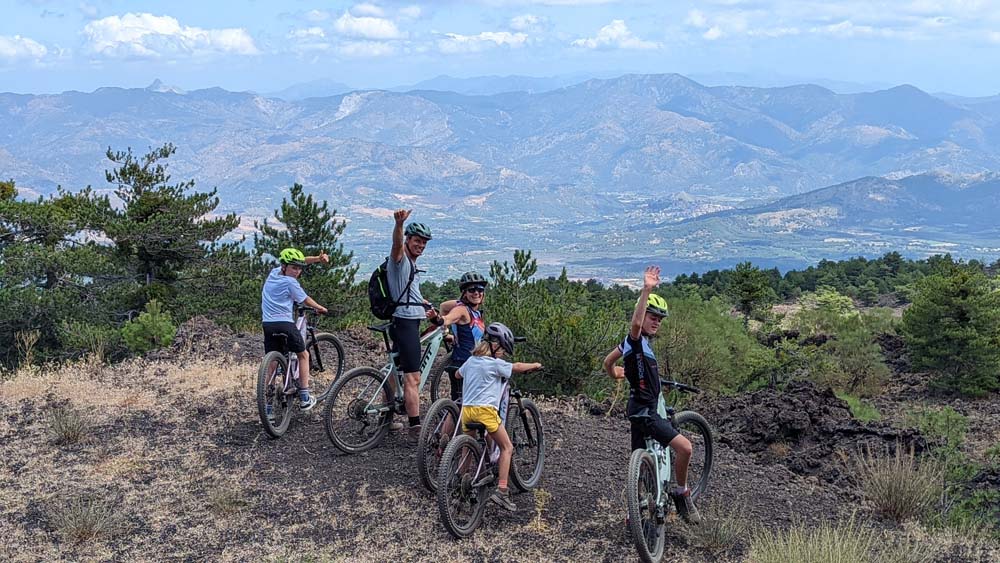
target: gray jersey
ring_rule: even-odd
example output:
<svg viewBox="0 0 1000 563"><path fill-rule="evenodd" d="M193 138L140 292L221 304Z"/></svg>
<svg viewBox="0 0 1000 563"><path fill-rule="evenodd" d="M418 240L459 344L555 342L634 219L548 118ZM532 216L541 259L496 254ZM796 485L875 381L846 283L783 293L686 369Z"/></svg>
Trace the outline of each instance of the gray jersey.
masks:
<svg viewBox="0 0 1000 563"><path fill-rule="evenodd" d="M462 406L490 406L499 409L504 383L511 377L513 365L507 361L486 356L472 356L458 369L463 381L462 400Z"/></svg>
<svg viewBox="0 0 1000 563"><path fill-rule="evenodd" d="M393 261L391 255L388 261L387 268L387 278L391 297L401 303L422 303L423 299L419 290L420 276L419 271L415 275L406 296L402 295L409 281L411 273L415 268L415 263L406 255L405 248L403 257L398 263ZM394 317L412 319L423 319L426 315L422 305L401 305L395 309Z"/></svg>

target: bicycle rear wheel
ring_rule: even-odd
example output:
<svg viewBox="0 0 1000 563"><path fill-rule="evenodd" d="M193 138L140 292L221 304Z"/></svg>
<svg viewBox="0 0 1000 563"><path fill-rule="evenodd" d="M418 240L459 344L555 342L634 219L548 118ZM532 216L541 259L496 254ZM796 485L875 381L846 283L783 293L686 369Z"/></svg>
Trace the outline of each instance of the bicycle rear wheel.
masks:
<svg viewBox="0 0 1000 563"><path fill-rule="evenodd" d="M512 483L519 491L528 491L538 486L542 475L545 457L545 449L544 432L539 411L536 405L529 399L522 399L520 409L516 400L510 402L505 426L514 448L510 475Z"/></svg>
<svg viewBox="0 0 1000 563"><path fill-rule="evenodd" d="M345 362L345 354L342 343L331 333L318 333L308 349L310 356L310 386L312 394L316 396L317 401L323 401L328 397L336 380L343 374Z"/></svg>
<svg viewBox="0 0 1000 563"><path fill-rule="evenodd" d="M346 453L359 453L372 448L381 442L388 431L392 416L393 402L388 385L383 385L382 373L371 367L359 367L346 372L334 385L325 404L323 412L324 426L328 437L337 448Z"/></svg>
<svg viewBox="0 0 1000 563"><path fill-rule="evenodd" d="M659 562L663 555L665 542L665 531L664 510L657 505L657 474L653 457L644 449L635 449L630 456L626 490L626 497L629 531L642 561L649 563Z"/></svg>
<svg viewBox="0 0 1000 563"><path fill-rule="evenodd" d="M266 433L272 438L279 438L287 431L291 418L295 394L289 395L284 394L285 380L288 375L288 361L285 355L280 352L272 351L265 355L261 362L258 373L256 394L259 418Z"/></svg>
<svg viewBox="0 0 1000 563"><path fill-rule="evenodd" d="M451 398L451 380L447 372L447 367L432 374L428 382L431 403L443 398Z"/></svg>
<svg viewBox="0 0 1000 563"><path fill-rule="evenodd" d="M424 418L418 442L417 461L418 475L423 485L431 492L436 492L439 465L445 449L455 432L455 426L459 417L460 409L457 404L446 397L433 403Z"/></svg>
<svg viewBox="0 0 1000 563"><path fill-rule="evenodd" d="M491 484L473 485L483 476L476 474L483 456L482 448L476 439L464 434L459 434L448 445L439 465L437 499L440 516L445 527L452 536L459 539L467 537L480 525L491 488Z"/></svg>
<svg viewBox="0 0 1000 563"><path fill-rule="evenodd" d="M678 431L692 443L692 455L688 469L687 484L691 491L691 500L697 500L708 489L714 454L714 443L710 428L706 420L698 413L691 411L684 411L675 415L674 424Z"/></svg>

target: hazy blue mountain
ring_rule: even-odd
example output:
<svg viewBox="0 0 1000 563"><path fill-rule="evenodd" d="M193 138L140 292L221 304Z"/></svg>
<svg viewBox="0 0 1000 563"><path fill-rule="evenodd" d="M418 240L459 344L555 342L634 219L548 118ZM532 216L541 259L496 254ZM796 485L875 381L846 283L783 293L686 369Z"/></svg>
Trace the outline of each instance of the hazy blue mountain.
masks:
<svg viewBox="0 0 1000 563"><path fill-rule="evenodd" d="M868 176L906 177L929 171L962 175L1000 169L1000 115L987 103L951 103L908 86L857 94L840 94L816 85L763 88L703 85L676 74L593 79L544 92L515 91L485 96L426 90L403 92L372 90L290 100L214 88L178 93L158 84L146 89L102 88L90 93L71 92L55 95L0 94L0 176L41 194L57 186L104 188L105 149L131 147L140 152L169 141L180 148L170 167L175 178L195 178L203 188L218 187L223 209L253 216L267 215L294 181L337 206L351 222L350 242L381 252L383 224L393 208L406 205L442 227L437 258L459 268L470 248L479 258L501 257L517 246L545 249L556 263L576 262L582 254L600 261L592 271L602 275L619 268L617 255L631 225L684 232L660 236L655 252L689 252L688 261L723 260L736 246L694 248L708 237L683 234L696 225L711 225L712 237L738 236L741 228L716 213L814 190ZM781 259L800 260L842 236L809 231L791 236L798 250ZM872 236L872 242L899 235L885 231ZM764 237L758 255L772 244Z"/></svg>
<svg viewBox="0 0 1000 563"><path fill-rule="evenodd" d="M580 83L589 79L608 77L614 75L605 73L575 73L571 74L546 77L537 77L513 75L503 76L480 76L464 78L459 78L446 75L442 75L407 86L391 87L392 91L404 92L426 90L451 92L468 95L490 95L509 92L517 92L540 93Z"/></svg>
<svg viewBox="0 0 1000 563"><path fill-rule="evenodd" d="M281 90L264 94L265 96L290 101L303 100L307 98L316 98L333 96L353 91L355 89L343 83L330 79L323 78L295 84Z"/></svg>
<svg viewBox="0 0 1000 563"><path fill-rule="evenodd" d="M686 76L702 84L710 86L731 86L735 85L764 88L773 88L800 85L817 85L840 94L849 94L888 89L893 85L882 82L858 82L828 79L813 77L790 76L771 72L757 72L753 73L739 72L711 72L707 73L693 73Z"/></svg>

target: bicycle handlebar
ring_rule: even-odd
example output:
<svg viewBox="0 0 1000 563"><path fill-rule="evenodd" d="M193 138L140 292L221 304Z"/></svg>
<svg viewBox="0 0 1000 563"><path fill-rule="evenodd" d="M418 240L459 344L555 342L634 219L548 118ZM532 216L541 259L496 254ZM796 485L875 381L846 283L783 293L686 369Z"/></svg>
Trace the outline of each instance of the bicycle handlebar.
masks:
<svg viewBox="0 0 1000 563"><path fill-rule="evenodd" d="M701 390L695 387L675 381L666 380L661 378L661 385L675 389L682 392L693 393L697 394L702 392Z"/></svg>

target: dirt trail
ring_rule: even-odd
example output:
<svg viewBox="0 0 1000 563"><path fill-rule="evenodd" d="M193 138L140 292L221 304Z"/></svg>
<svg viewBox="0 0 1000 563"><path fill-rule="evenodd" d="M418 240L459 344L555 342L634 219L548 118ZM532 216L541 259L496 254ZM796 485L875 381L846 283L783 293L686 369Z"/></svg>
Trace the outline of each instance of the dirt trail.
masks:
<svg viewBox="0 0 1000 563"><path fill-rule="evenodd" d="M490 506L483 527L467 541L453 541L439 522L434 498L422 489L415 473L414 450L392 434L381 447L357 456L342 455L326 440L319 413L296 417L282 440L269 440L259 427L253 393L253 362L189 360L180 365L175 361L138 361L97 369L92 366L21 376L0 386L0 434L5 454L0 459L0 533L5 539L0 560L23 561L55 560L264 561L632 561L636 554L625 531L623 487L628 451L627 422L618 416L595 416L564 402L540 401L548 447L541 491L516 495L519 512L511 514ZM754 523L770 528L848 518L860 505L852 487L822 471L800 470L798 451L860 435L887 439L881 430L867 430L831 410L790 439L784 427L802 427L800 417L764 433L755 421L761 408L782 409L780 399L763 395L698 404L716 428L719 443L710 487L703 506L708 515L741 512ZM54 517L67 500L86 493L111 502L121 521L112 534L79 545L63 538ZM669 530L670 561L744 560L747 537L720 553L705 551L675 518ZM48 430L53 405L67 403L86 412L92 425L83 444L55 446ZM379 346L363 330L340 334L354 365L377 359ZM955 547L940 560L990 560ZM816 389L801 389L788 400L827 401ZM832 453L808 457L823 467L836 467L844 460ZM772 443L789 444L786 452L767 447Z"/></svg>

